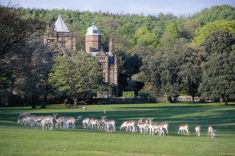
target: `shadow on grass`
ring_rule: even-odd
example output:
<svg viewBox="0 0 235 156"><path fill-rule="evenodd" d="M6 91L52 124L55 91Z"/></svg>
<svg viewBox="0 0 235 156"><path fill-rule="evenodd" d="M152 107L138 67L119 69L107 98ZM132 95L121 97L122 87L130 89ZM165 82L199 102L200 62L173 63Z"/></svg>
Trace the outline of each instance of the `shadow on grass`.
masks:
<svg viewBox="0 0 235 156"><path fill-rule="evenodd" d="M107 116L108 119L115 119L117 127L119 127L123 121L128 120L137 120L141 118L152 118L155 120L153 121L162 122L164 121L169 123L170 127L170 131L176 132L178 125L184 123L189 124L191 131L193 131L193 129L196 124L201 124L202 129L206 130L207 126L211 125L221 133L235 133L235 111L234 107L217 105L199 105L195 104L189 105L182 104L176 106L174 105L170 105L166 106L162 105L158 106L159 105L153 106L146 106L142 105L123 107L115 107L119 110L108 111L104 115L103 111L81 112L56 112L61 116L67 116L76 117L80 115L83 117L98 118L98 120L102 116ZM5 110L0 109L0 126L19 126L16 121L18 116L20 112L29 111L33 109L27 108L9 108ZM47 112L45 113L41 112L31 113L37 115L52 115L52 113ZM81 122L76 124L76 128L82 129Z"/></svg>

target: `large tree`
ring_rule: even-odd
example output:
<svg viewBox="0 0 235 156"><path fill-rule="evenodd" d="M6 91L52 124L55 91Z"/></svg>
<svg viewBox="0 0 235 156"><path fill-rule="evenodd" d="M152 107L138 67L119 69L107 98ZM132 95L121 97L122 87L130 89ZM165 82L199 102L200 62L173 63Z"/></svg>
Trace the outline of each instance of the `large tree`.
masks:
<svg viewBox="0 0 235 156"><path fill-rule="evenodd" d="M200 52L198 48L195 48L190 45L186 44L187 45L183 45L181 52L179 54L180 57L178 58L180 59L178 64L179 66L179 73L178 73L180 81L181 89L181 91L185 91L188 94L192 96L192 100L194 103L194 99L198 94L198 89L201 79L201 70L200 63L201 65L201 60L199 56L199 52Z"/></svg>
<svg viewBox="0 0 235 156"><path fill-rule="evenodd" d="M169 101L171 101L171 99L174 101L176 99L169 98L171 97L176 97L180 94L180 90L181 88L180 83L181 83L179 75L180 67L181 54L184 49L184 45L187 41L184 39L178 39L180 40L175 40L172 45L173 46L168 47L164 47L161 51L161 61L160 65L161 85L161 92L168 97Z"/></svg>
<svg viewBox="0 0 235 156"><path fill-rule="evenodd" d="M58 55L60 56L55 57L52 71L49 76L49 83L55 88L57 92L66 94L72 98L73 98L75 108L77 107L78 99L79 98L85 98L89 96L94 90L98 88L99 84L101 84L102 80L102 76L101 72L98 68L98 65L96 60L92 57L85 53L86 52L81 51L76 55L72 56L62 55L64 56Z"/></svg>
<svg viewBox="0 0 235 156"><path fill-rule="evenodd" d="M19 77L21 77L25 70L24 65L22 65L26 63L26 56L32 52L28 51L30 42L34 39L38 37L42 34L41 31L44 27L44 23L35 18L23 19L20 15L18 11L12 7L4 7L0 5L0 62L0 102L2 101L3 104L7 104L8 98L9 96L17 94L15 90L15 85L20 81Z"/></svg>
<svg viewBox="0 0 235 156"><path fill-rule="evenodd" d="M119 53L119 57L121 58L119 62L119 73L118 77L119 91L128 90L131 88L128 89L128 83L130 83L133 75L134 75L140 72L140 68L142 64L142 61L140 57L136 54L131 54ZM141 88L141 84L137 82L135 84L136 87L131 87L136 89L136 93L137 95L137 90L141 90L138 88Z"/></svg>
<svg viewBox="0 0 235 156"><path fill-rule="evenodd" d="M232 48L234 41L230 32L226 30L221 29L212 33L212 34L208 36L204 43L205 49L207 56L205 61L202 65L202 82L200 85L199 91L201 92L202 96L207 97L219 97L223 99L226 105L227 103L228 105L228 100L229 98L234 96L235 94L235 52Z"/></svg>
<svg viewBox="0 0 235 156"><path fill-rule="evenodd" d="M167 96L169 101L172 101L172 97L176 97L180 94L181 86L181 80L179 75L180 69L180 64L181 66L183 60L182 56L182 52L184 49L184 45L188 42L184 39L180 39L173 42L171 47L165 47L161 49L158 53L151 57L146 57L144 60L143 66L141 67L142 75L142 79L145 83L149 83L153 85L153 90L159 95L163 95Z"/></svg>
<svg viewBox="0 0 235 156"><path fill-rule="evenodd" d="M49 92L48 77L52 67L52 61L54 52L54 49L45 44L40 40L34 40L30 45L26 59L24 71L22 72L24 75L23 80L24 78L24 87L25 91L24 96L29 97L33 108L40 102L42 108L46 107L46 102L47 96Z"/></svg>

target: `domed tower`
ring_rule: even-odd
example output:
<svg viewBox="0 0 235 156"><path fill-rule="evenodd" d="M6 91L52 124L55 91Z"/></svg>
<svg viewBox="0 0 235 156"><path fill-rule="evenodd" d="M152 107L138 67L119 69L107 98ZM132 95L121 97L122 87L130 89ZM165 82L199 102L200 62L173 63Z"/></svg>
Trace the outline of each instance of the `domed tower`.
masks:
<svg viewBox="0 0 235 156"><path fill-rule="evenodd" d="M91 25L87 30L87 32L85 38L85 48L87 53L91 54L93 52L98 52L101 48L101 34L99 30L94 24L95 23L92 23L92 27Z"/></svg>

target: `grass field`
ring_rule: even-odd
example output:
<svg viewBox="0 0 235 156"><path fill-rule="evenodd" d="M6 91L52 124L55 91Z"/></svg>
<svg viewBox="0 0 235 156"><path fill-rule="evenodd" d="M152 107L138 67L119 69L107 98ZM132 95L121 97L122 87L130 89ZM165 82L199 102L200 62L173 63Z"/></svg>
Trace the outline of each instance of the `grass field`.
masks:
<svg viewBox="0 0 235 156"><path fill-rule="evenodd" d="M64 109L63 105L51 105L46 109L41 109L33 110L27 107L0 108L0 156L6 156L18 155L20 156L31 155L40 156L44 155L53 156L63 155L92 156L159 156L235 156L235 104L230 104L228 107L221 103L205 104L157 104L138 104L98 105L87 106L87 110L77 109ZM106 110L106 114L107 118L116 120L118 126L125 120L153 117L155 121L168 121L170 134L163 137L146 135L135 133L128 133L118 131L114 133L107 133L100 131L94 131L82 129L80 123L77 124L75 129L53 129L53 131L43 131L39 128L32 128L20 126L16 124L16 119L20 112L29 112L36 115L42 114L46 115L56 112L64 116L72 116L76 117L81 114L84 117L94 117L99 118L104 115L102 110ZM177 126L183 123L187 123L190 127L191 136L178 136L176 133ZM207 126L212 125L216 130L217 134L216 139L212 140L206 136ZM202 137L196 137L193 131L196 124L201 124L202 133Z"/></svg>

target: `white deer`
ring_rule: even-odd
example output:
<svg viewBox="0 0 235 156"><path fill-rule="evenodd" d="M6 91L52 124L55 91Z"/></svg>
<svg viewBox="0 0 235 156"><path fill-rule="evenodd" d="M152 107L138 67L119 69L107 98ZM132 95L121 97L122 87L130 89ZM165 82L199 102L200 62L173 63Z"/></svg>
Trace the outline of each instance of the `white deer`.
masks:
<svg viewBox="0 0 235 156"><path fill-rule="evenodd" d="M160 136L164 136L164 132L163 128L161 124L153 123L152 122L153 130L154 128L153 135L156 134L158 134Z"/></svg>
<svg viewBox="0 0 235 156"><path fill-rule="evenodd" d="M200 136L200 128L201 130L200 125L197 125L195 128L195 132L196 136Z"/></svg>
<svg viewBox="0 0 235 156"><path fill-rule="evenodd" d="M52 116L48 116L43 119L41 121L42 130L46 130L44 129L48 130L52 130L54 125L53 121L53 117Z"/></svg>
<svg viewBox="0 0 235 156"><path fill-rule="evenodd" d="M215 138L215 134L216 130L211 126L209 126L208 129L208 137L211 137L213 140Z"/></svg>
<svg viewBox="0 0 235 156"><path fill-rule="evenodd" d="M148 124L148 120L140 119L137 121L137 126L139 129L141 134L143 134L144 132L144 134L148 133L149 125Z"/></svg>
<svg viewBox="0 0 235 156"><path fill-rule="evenodd" d="M100 121L101 125L104 125L104 130L107 132L114 132L115 130L115 122L116 124L115 120L107 120L106 117L102 116L102 119Z"/></svg>
<svg viewBox="0 0 235 156"><path fill-rule="evenodd" d="M168 134L168 126L169 126L167 122L162 122L161 124L160 122L160 127L161 125L162 129L166 131L166 134Z"/></svg>
<svg viewBox="0 0 235 156"><path fill-rule="evenodd" d="M84 120L83 118L82 125L83 123L83 128L88 128L89 126L90 119L89 118L85 118Z"/></svg>
<svg viewBox="0 0 235 156"><path fill-rule="evenodd" d="M72 127L70 128L75 128L76 119L73 117L65 117L64 120L65 121L63 121L67 128Z"/></svg>
<svg viewBox="0 0 235 156"><path fill-rule="evenodd" d="M178 129L178 135L189 135L189 126L186 124L182 124L184 125L180 125Z"/></svg>

